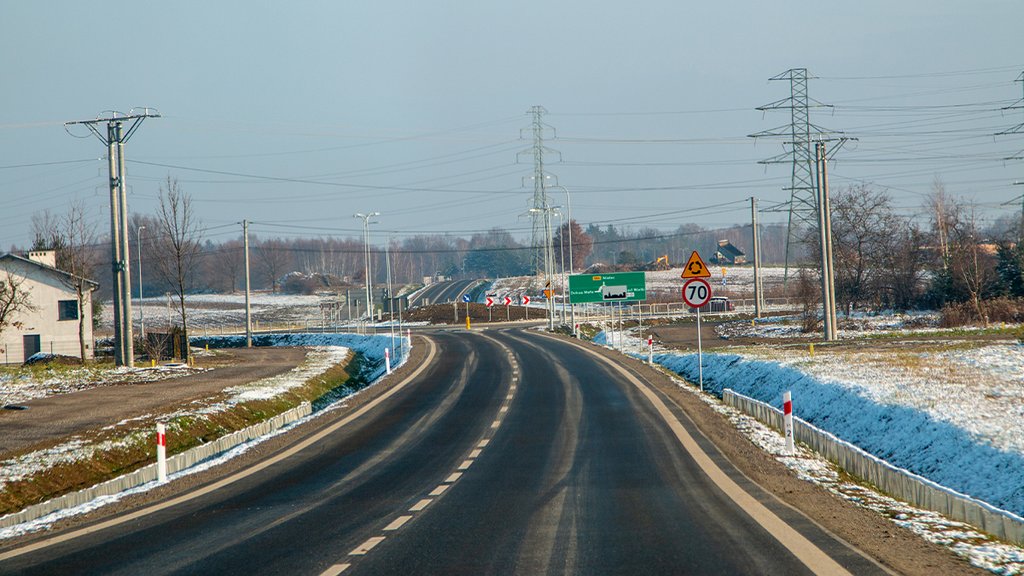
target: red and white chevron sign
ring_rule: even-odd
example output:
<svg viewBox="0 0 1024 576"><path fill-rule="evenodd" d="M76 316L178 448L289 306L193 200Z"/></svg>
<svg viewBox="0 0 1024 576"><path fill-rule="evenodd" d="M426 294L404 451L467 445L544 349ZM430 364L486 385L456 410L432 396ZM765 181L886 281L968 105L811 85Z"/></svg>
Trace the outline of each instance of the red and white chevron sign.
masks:
<svg viewBox="0 0 1024 576"><path fill-rule="evenodd" d="M529 304L530 300L530 297L527 295L523 295L522 298L522 305L526 305Z"/></svg>
<svg viewBox="0 0 1024 576"><path fill-rule="evenodd" d="M494 300L491 296L487 296L485 301L486 307L490 307L494 304Z"/></svg>
<svg viewBox="0 0 1024 576"><path fill-rule="evenodd" d="M510 306L512 302L512 301L511 297L507 296L505 296L504 299L504 305L506 306Z"/></svg>

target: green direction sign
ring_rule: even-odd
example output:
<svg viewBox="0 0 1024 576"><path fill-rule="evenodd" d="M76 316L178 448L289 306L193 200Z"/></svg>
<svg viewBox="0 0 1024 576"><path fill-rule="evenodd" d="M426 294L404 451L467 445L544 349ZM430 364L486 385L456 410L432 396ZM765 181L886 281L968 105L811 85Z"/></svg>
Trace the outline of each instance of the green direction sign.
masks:
<svg viewBox="0 0 1024 576"><path fill-rule="evenodd" d="M605 274L582 274L569 276L569 295L571 303L615 302L624 301L641 301L646 299L646 280L644 272L617 272Z"/></svg>

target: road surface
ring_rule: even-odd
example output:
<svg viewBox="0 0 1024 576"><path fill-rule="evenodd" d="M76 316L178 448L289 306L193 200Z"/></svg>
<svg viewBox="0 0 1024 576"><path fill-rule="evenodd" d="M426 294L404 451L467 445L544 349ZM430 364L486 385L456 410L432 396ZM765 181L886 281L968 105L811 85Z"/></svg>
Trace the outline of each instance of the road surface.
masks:
<svg viewBox="0 0 1024 576"><path fill-rule="evenodd" d="M434 304L453 302L461 302L462 295L481 281L475 279L473 280L458 280L435 283L425 287L416 294L415 297L410 299L409 306L422 306Z"/></svg>
<svg viewBox="0 0 1024 576"><path fill-rule="evenodd" d="M635 375L570 343L517 328L482 332L441 332L430 335L433 362L366 408L259 468L223 480L218 488L172 501L49 545L41 540L33 550L0 551L0 574L589 574L883 574L870 560L767 495L731 467L666 398L646 387Z"/></svg>

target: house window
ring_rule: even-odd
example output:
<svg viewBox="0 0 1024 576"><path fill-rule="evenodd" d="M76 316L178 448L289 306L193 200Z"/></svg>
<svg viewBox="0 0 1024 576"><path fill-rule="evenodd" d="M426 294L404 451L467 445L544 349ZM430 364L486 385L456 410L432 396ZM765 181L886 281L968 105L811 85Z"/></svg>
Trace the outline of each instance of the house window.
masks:
<svg viewBox="0 0 1024 576"><path fill-rule="evenodd" d="M62 321L69 320L79 320L78 307L78 300L62 300L58 302L58 320Z"/></svg>

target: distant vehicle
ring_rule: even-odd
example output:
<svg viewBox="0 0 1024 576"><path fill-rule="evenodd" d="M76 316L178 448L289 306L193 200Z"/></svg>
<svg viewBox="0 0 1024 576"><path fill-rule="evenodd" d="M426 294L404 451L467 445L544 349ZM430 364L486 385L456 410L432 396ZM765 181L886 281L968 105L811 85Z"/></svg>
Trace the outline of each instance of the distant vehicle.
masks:
<svg viewBox="0 0 1024 576"><path fill-rule="evenodd" d="M725 312L734 311L735 309L734 303L730 301L727 297L712 297L709 302L700 308L700 311L705 313L710 312ZM690 312L695 313L697 309L691 306Z"/></svg>

